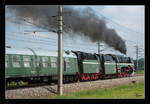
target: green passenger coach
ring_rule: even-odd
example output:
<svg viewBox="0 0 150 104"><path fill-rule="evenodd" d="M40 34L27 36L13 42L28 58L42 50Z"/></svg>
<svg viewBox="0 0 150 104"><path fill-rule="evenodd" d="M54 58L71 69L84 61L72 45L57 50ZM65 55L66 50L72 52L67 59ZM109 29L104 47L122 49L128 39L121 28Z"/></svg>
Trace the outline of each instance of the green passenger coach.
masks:
<svg viewBox="0 0 150 104"><path fill-rule="evenodd" d="M29 78L31 79L36 78L46 79L47 78L51 79L52 77L50 76L57 76L57 70L58 72L57 65L58 63L57 52L37 49L33 49L35 50L28 48L24 49L10 48L6 48L5 63L5 76L6 78L11 80L13 78L18 78L22 79ZM77 59L75 55L70 53L71 54L68 54L64 52L63 55L63 74L66 75L74 75L78 72Z"/></svg>

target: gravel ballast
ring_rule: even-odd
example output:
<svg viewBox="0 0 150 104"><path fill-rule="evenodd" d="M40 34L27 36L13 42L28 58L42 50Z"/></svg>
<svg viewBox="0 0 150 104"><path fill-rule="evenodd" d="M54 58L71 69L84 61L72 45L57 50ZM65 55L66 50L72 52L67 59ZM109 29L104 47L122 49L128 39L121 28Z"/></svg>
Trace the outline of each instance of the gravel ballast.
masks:
<svg viewBox="0 0 150 104"><path fill-rule="evenodd" d="M140 82L144 81L144 76L136 76L132 77L120 78L114 79L100 80L84 82L80 82L67 84L63 84L63 95L69 95L75 92L79 91L83 91L93 89L99 89L108 88L119 85L123 85L123 84ZM16 89L10 90L6 90L5 93L5 98L8 99L28 99L39 98L43 98L49 96L53 96L51 97L58 95L56 94L57 90L57 85L45 85L45 86L30 88Z"/></svg>

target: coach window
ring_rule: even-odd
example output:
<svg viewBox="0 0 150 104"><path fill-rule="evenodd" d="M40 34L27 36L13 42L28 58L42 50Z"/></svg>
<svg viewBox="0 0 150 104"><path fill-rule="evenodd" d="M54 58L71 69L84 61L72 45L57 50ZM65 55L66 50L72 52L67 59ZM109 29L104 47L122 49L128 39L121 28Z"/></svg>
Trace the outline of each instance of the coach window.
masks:
<svg viewBox="0 0 150 104"><path fill-rule="evenodd" d="M20 67L21 66L20 63L20 56L19 56L15 55L17 56L12 56L13 67Z"/></svg>
<svg viewBox="0 0 150 104"><path fill-rule="evenodd" d="M5 56L5 67L8 67L9 65L9 58L6 54Z"/></svg>
<svg viewBox="0 0 150 104"><path fill-rule="evenodd" d="M35 56L34 59L34 64L35 62L34 66L36 67L40 67L40 57L39 56Z"/></svg>
<svg viewBox="0 0 150 104"><path fill-rule="evenodd" d="M67 68L71 67L69 65L69 58L65 58L66 65L66 69Z"/></svg>
<svg viewBox="0 0 150 104"><path fill-rule="evenodd" d="M31 65L31 61L30 56L23 56L24 67L30 67Z"/></svg>
<svg viewBox="0 0 150 104"><path fill-rule="evenodd" d="M51 67L56 68L57 64L56 62L56 58L55 57L51 57Z"/></svg>
<svg viewBox="0 0 150 104"><path fill-rule="evenodd" d="M43 67L47 68L48 66L48 57L42 57Z"/></svg>

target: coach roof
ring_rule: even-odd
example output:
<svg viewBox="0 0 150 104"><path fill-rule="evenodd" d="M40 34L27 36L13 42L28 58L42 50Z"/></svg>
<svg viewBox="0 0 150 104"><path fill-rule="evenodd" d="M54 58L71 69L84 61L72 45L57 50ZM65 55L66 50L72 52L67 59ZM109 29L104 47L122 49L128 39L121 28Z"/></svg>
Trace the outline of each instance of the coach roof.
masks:
<svg viewBox="0 0 150 104"><path fill-rule="evenodd" d="M47 50L43 49L39 49L27 48L6 48L5 52L6 51L5 53L7 54L11 54L26 55L30 55L45 56L58 56L58 52L56 51ZM76 58L76 55L75 54L71 52L68 54L64 51L63 52L63 57L69 57Z"/></svg>

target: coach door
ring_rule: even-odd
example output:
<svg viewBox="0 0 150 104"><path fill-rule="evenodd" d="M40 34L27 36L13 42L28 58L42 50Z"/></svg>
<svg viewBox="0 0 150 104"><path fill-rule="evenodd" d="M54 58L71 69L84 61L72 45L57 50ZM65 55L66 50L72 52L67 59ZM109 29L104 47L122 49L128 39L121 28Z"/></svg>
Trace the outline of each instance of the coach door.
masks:
<svg viewBox="0 0 150 104"><path fill-rule="evenodd" d="M114 61L111 55L104 55L104 62L105 74L115 74L116 72L116 66L115 59Z"/></svg>

